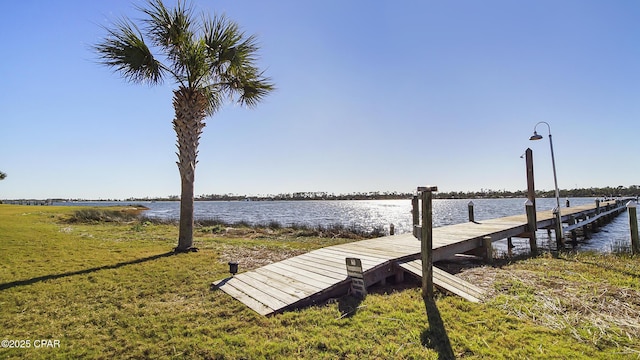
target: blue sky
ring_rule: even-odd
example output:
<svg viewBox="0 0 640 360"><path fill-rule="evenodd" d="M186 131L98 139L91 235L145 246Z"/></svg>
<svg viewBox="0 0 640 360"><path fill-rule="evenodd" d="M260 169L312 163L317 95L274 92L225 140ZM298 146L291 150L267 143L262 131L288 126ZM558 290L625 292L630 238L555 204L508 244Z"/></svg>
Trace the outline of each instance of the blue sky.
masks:
<svg viewBox="0 0 640 360"><path fill-rule="evenodd" d="M223 13L240 24L247 33L259 36L261 65L279 88L254 110L230 104L208 120L200 145L195 194L261 194L304 191L350 192L371 191L412 191L420 185L437 185L441 191L493 189L526 189L525 162L520 157L527 147L533 148L537 189L554 188L547 129L544 125L537 127L544 140L529 142L535 123L546 120L551 126L560 188L640 185L638 158L640 106L640 1L494 1L194 1L197 11ZM3 54L0 66L0 170L9 174L0 184L0 198L118 198L177 195L180 190L172 125L172 82L156 87L129 84L98 63L90 47L105 35L103 28L123 14L137 20L141 15L134 7L142 1L43 1L25 0L6 3L0 16L0 31L3 35Z"/></svg>

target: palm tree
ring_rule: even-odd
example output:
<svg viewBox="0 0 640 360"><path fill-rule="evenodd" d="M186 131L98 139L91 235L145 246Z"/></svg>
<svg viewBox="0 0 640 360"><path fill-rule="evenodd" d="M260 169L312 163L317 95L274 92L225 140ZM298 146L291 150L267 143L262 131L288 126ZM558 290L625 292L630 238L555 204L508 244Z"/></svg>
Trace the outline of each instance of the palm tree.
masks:
<svg viewBox="0 0 640 360"><path fill-rule="evenodd" d="M6 173L4 173L0 171L0 180L4 180L7 176Z"/></svg>
<svg viewBox="0 0 640 360"><path fill-rule="evenodd" d="M193 244L194 183L199 141L205 124L205 118L214 114L228 99L253 108L275 87L255 65L258 48L255 35L245 36L236 23L223 16L211 17L205 14L196 19L190 6L179 0L175 8L169 10L161 0L149 0L146 8L138 8L146 17L142 21L144 36L136 24L127 18L123 18L115 23L113 28L105 28L107 36L94 47L100 58L100 63L113 69L130 82L153 85L162 83L168 77L178 86L173 93L174 120L173 127L177 135L178 167L181 179L180 220L177 252L194 251Z"/></svg>

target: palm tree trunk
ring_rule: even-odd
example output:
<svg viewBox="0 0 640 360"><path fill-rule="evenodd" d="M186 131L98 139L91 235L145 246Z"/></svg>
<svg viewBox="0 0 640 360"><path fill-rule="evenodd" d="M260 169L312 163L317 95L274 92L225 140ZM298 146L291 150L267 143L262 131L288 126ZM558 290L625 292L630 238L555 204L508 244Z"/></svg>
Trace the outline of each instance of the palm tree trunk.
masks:
<svg viewBox="0 0 640 360"><path fill-rule="evenodd" d="M194 189L196 161L200 136L205 125L204 121L207 103L206 98L201 92L196 89L181 87L174 92L173 102L175 113L173 124L177 135L178 159L177 163L181 179L181 197L179 231L178 245L174 251L178 252L196 251L193 244L194 206Z"/></svg>

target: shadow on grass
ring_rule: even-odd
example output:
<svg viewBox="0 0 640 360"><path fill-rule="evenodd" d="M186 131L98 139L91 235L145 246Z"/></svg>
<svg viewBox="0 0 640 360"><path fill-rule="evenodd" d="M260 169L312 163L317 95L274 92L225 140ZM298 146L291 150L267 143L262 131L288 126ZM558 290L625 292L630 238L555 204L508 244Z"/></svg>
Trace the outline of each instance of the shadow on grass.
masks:
<svg viewBox="0 0 640 360"><path fill-rule="evenodd" d="M117 269L125 266L138 264L159 259L162 258L172 256L176 254L174 251L148 257L119 263L112 265L108 265L76 271L58 274L41 276L26 280L15 281L7 283L0 284L0 291L19 286L29 285L43 281L63 278L71 276L82 275L104 270Z"/></svg>
<svg viewBox="0 0 640 360"><path fill-rule="evenodd" d="M338 300L338 308L341 314L340 318L348 318L354 316L357 312L360 307L361 302L362 303L363 299L359 297L351 295L347 295L342 297Z"/></svg>
<svg viewBox="0 0 640 360"><path fill-rule="evenodd" d="M445 359L455 359L449 338L443 323L441 316L434 299L424 299L429 324L429 328L424 330L421 335L421 341L423 346L433 349L438 353L438 359L444 360Z"/></svg>

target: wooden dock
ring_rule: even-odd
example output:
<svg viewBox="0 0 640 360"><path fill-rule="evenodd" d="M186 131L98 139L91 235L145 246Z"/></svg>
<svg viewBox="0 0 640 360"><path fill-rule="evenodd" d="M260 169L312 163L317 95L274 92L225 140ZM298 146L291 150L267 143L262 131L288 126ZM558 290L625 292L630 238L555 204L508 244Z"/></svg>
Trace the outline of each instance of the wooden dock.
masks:
<svg viewBox="0 0 640 360"><path fill-rule="evenodd" d="M345 258L361 258L364 281L367 287L385 280L390 277L401 279L405 272L420 276L420 242L410 233L336 245L316 250L214 282L211 288L221 290L240 301L261 315L269 315L322 302L330 298L344 296L349 290L352 280L348 277ZM489 237L494 241L514 237L528 237L528 230L526 214L458 224L433 229L433 262L482 248L484 238ZM571 222L566 231L571 231L578 227L596 223L602 218L614 216L626 209L621 200L590 205L562 208L562 222ZM434 267L434 281L435 285L473 301L481 301L482 290ZM552 211L536 212L538 229L553 228L555 220Z"/></svg>

